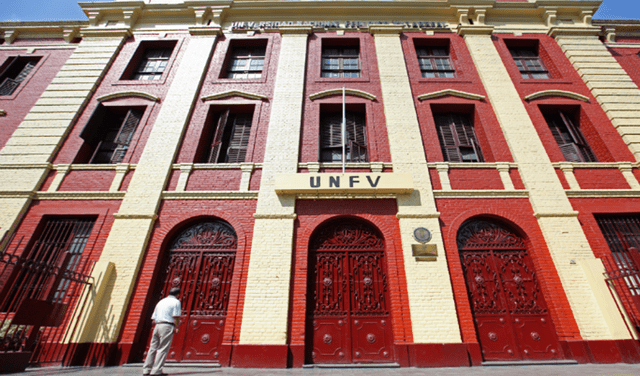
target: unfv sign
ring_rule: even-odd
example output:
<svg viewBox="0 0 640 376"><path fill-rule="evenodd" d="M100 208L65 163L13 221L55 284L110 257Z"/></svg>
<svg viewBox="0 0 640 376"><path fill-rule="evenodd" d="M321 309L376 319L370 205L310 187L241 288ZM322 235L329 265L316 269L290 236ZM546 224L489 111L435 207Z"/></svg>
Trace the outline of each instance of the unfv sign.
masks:
<svg viewBox="0 0 640 376"><path fill-rule="evenodd" d="M414 190L412 178L410 174L386 173L301 173L297 174L283 174L276 177L275 191L279 194L318 193L385 193L406 194L410 193Z"/></svg>

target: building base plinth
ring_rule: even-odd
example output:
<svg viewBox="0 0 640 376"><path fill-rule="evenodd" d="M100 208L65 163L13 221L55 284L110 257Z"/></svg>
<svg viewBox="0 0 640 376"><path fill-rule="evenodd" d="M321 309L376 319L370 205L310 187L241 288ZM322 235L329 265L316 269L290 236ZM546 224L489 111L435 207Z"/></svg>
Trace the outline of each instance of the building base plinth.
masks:
<svg viewBox="0 0 640 376"><path fill-rule="evenodd" d="M289 349L289 345L235 345L232 352L231 367L248 368L286 368L287 364Z"/></svg>

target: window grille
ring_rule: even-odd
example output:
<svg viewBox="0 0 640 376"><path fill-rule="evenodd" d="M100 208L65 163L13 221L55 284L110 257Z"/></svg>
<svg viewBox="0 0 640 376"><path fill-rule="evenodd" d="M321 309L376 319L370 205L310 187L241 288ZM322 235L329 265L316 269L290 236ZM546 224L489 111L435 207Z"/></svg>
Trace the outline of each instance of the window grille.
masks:
<svg viewBox="0 0 640 376"><path fill-rule="evenodd" d="M160 80L164 71L166 68L173 49L171 48L156 48L152 49L145 49L144 55L133 76L133 80Z"/></svg>
<svg viewBox="0 0 640 376"><path fill-rule="evenodd" d="M6 69L0 74L0 96L5 96L12 95L20 85L29 75L38 62L40 58L26 58L18 56L19 57L13 57Z"/></svg>

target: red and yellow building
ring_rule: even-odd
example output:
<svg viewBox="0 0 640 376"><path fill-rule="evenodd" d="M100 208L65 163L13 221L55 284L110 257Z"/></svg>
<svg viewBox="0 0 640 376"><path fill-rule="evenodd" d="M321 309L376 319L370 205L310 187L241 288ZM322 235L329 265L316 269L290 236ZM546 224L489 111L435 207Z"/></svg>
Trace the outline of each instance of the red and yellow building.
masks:
<svg viewBox="0 0 640 376"><path fill-rule="evenodd" d="M152 307L171 286L182 286L184 323L173 344L169 361L217 363L237 367L292 367L332 363L386 363L404 366L475 366L499 361L640 362L637 249L640 245L640 56L640 22L591 19L602 1L490 0L320 2L316 1L192 1L149 0L81 3L89 22L0 23L0 210L3 262L0 266L1 336L24 337L0 354L33 351L31 362L50 362L96 365L140 362L148 342ZM24 318L24 311L39 304L57 314L58 320ZM27 277L27 265L53 265L53 279Z"/></svg>

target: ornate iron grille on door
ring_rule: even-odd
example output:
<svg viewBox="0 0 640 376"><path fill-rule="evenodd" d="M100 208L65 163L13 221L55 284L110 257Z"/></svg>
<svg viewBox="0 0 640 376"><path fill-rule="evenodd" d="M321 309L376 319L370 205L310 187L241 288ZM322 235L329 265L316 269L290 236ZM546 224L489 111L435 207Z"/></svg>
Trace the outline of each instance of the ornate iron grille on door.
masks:
<svg viewBox="0 0 640 376"><path fill-rule="evenodd" d="M309 323L307 333L308 362L317 363L387 362L393 361L392 335L386 274L385 249L383 240L377 231L369 225L356 220L338 220L327 225L311 240L309 287Z"/></svg>
<svg viewBox="0 0 640 376"><path fill-rule="evenodd" d="M168 361L217 362L220 356L219 349L222 342L228 302L232 281L237 243L236 233L228 223L220 221L210 221L196 224L180 233L169 249L169 261L164 273L163 286L163 296L167 295L169 288L180 286L182 291L181 300L183 309L182 328L176 335L169 353Z"/></svg>
<svg viewBox="0 0 640 376"><path fill-rule="evenodd" d="M555 359L561 356L557 336L541 291L538 284L534 268L522 238L500 224L484 220L473 220L464 224L459 231L457 241L478 337L485 360L516 360L520 359L537 360Z"/></svg>

